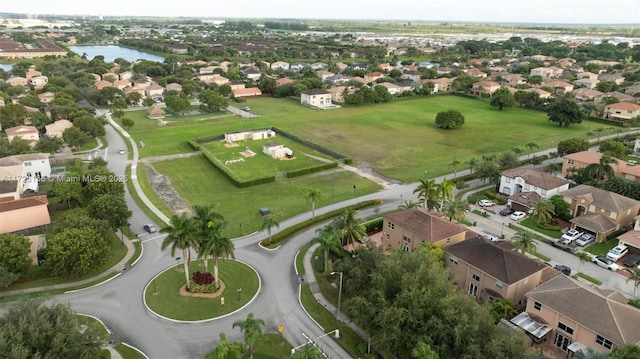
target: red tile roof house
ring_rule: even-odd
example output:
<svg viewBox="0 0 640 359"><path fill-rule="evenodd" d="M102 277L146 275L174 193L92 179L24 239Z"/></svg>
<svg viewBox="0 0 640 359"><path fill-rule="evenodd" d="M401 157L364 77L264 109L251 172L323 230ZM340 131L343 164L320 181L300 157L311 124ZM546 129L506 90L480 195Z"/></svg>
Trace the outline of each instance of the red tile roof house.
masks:
<svg viewBox="0 0 640 359"><path fill-rule="evenodd" d="M39 141L39 132L36 127L32 126L27 126L21 125L5 129L5 132L9 141L11 141L15 138L20 138L29 142L32 147Z"/></svg>
<svg viewBox="0 0 640 359"><path fill-rule="evenodd" d="M48 208L48 201L46 196L34 196L16 200L11 199L7 197L0 199L0 233L11 233L34 228L45 227L51 224Z"/></svg>
<svg viewBox="0 0 640 359"><path fill-rule="evenodd" d="M628 102L618 102L618 103L607 105L604 110L604 118L609 118L625 122L634 118L640 116L640 105Z"/></svg>
<svg viewBox="0 0 640 359"><path fill-rule="evenodd" d="M563 156L561 175L565 177L571 173L571 169L579 169L587 167L590 164L598 164L603 154L599 152L589 151L582 151ZM611 158L615 161L609 165L614 169L615 175L620 175L622 170L627 166L626 162L616 158Z"/></svg>
<svg viewBox="0 0 640 359"><path fill-rule="evenodd" d="M502 86L496 82L490 81L481 81L473 84L472 87L471 92L475 95L481 96L485 95L490 97L495 91Z"/></svg>
<svg viewBox="0 0 640 359"><path fill-rule="evenodd" d="M256 87L251 87L253 88L245 88L233 90L233 93L234 97L252 97L261 96L262 94L261 90L260 89Z"/></svg>

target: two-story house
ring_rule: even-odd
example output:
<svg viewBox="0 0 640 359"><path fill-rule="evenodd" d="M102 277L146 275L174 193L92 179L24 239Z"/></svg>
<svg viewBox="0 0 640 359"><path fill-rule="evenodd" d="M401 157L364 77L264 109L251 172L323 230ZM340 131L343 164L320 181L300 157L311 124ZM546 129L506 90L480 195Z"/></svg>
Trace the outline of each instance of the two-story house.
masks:
<svg viewBox="0 0 640 359"><path fill-rule="evenodd" d="M626 226L630 226L640 211L640 201L598 188L586 185L580 185L560 193L569 205L569 211L575 217L570 220L572 228L579 228L595 235L597 241L603 241L612 233Z"/></svg>
<svg viewBox="0 0 640 359"><path fill-rule="evenodd" d="M434 88L435 92L450 92L452 89L452 85L455 79L456 78L448 78L444 77L442 78L421 80L422 84L430 83L434 84Z"/></svg>
<svg viewBox="0 0 640 359"><path fill-rule="evenodd" d="M63 132L67 129L73 127L73 125L71 121L64 119L58 120L51 124L45 126L46 135L49 137L56 137L62 139Z"/></svg>
<svg viewBox="0 0 640 359"><path fill-rule="evenodd" d="M41 228L45 229L51 222L48 207L48 202L47 197L43 195L35 196L17 199L0 198L0 233L11 233L33 228Z"/></svg>
<svg viewBox="0 0 640 359"><path fill-rule="evenodd" d="M458 288L473 296L480 302L502 299L508 299L523 307L526 293L540 284L544 278L558 273L541 262L518 253L508 241L492 242L479 236L449 246L444 249L445 262L451 273L451 278Z"/></svg>
<svg viewBox="0 0 640 359"><path fill-rule="evenodd" d="M640 116L640 106L634 103L626 102L619 102L612 104L606 105L604 111L604 118L609 118L618 120L623 121L628 121L636 117Z"/></svg>
<svg viewBox="0 0 640 359"><path fill-rule="evenodd" d="M474 95L483 96L491 96L495 91L502 86L496 82L492 81L481 81L473 84L471 91Z"/></svg>
<svg viewBox="0 0 640 359"><path fill-rule="evenodd" d="M315 107L322 108L330 107L332 104L332 98L331 93L325 90L321 89L310 89L302 92L300 100L301 104Z"/></svg>
<svg viewBox="0 0 640 359"><path fill-rule="evenodd" d="M369 83L374 82L385 77L385 74L377 71L372 72L364 74L364 79L366 83Z"/></svg>
<svg viewBox="0 0 640 359"><path fill-rule="evenodd" d="M475 236L475 234L470 232L467 228L459 224L454 223L445 219L441 213L435 212L429 212L421 208L412 208L407 210L390 214L383 217L382 239L383 247L393 249L402 249L406 251L411 251L420 247L425 243L429 243L442 246L448 246L463 241L469 236Z"/></svg>
<svg viewBox="0 0 640 359"><path fill-rule="evenodd" d="M561 174L565 177L571 173L571 171L584 168L591 164L598 164L603 155L603 153L591 151L581 151L563 156L563 160ZM626 167L626 161L611 157L615 161L609 164L613 169L615 174L619 175L624 167Z"/></svg>
<svg viewBox="0 0 640 359"><path fill-rule="evenodd" d="M566 190L569 188L570 181L555 176L549 173L529 168L518 168L504 171L501 176L500 187L500 192L507 196L507 203L512 209L528 213L535 202L542 198L549 198Z"/></svg>
<svg viewBox="0 0 640 359"><path fill-rule="evenodd" d="M614 347L621 347L627 344L640 345L640 330L638 330L640 321L640 310L627 304L627 298L619 292L607 289L600 289L582 284L564 275L560 275L534 288L526 294L527 302L525 314L540 321L548 326L547 334L549 342L569 354L585 348L591 348L604 353L610 353Z"/></svg>
<svg viewBox="0 0 640 359"><path fill-rule="evenodd" d="M289 63L282 61L276 61L271 64L270 67L273 70L279 70L277 69L284 70L289 70Z"/></svg>
<svg viewBox="0 0 640 359"><path fill-rule="evenodd" d="M32 126L19 125L21 126L17 126L5 129L5 132L10 143L14 138L19 138L24 140L28 142L32 147L39 141L39 132L37 128Z"/></svg>

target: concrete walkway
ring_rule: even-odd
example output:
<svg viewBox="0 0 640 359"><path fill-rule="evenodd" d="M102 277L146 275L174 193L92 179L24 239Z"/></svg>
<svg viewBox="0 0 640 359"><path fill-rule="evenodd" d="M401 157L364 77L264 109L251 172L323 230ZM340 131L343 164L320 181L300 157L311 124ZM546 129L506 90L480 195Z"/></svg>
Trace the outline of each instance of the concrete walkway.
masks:
<svg viewBox="0 0 640 359"><path fill-rule="evenodd" d="M127 252L123 258L117 263L108 269L92 277L83 280L72 282L38 287L0 292L0 297L30 293L61 289L70 288L83 285L97 281L101 279L105 278L115 272L120 273L126 270L128 261L132 258L135 252L135 247L130 239L122 234L119 229L116 233L117 237L123 236L124 244L127 248Z"/></svg>

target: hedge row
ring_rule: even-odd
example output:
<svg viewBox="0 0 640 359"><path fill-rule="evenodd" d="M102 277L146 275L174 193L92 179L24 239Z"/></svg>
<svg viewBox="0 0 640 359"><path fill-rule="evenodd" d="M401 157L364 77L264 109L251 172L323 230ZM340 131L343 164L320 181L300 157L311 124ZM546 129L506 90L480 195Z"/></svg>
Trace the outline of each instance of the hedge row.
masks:
<svg viewBox="0 0 640 359"><path fill-rule="evenodd" d="M248 179L243 179L239 177L234 173L229 170L219 159L207 151L203 151L203 156L221 173L227 177L236 187L243 188L249 187L262 184L274 182L276 176L272 175L260 177L256 177Z"/></svg>
<svg viewBox="0 0 640 359"><path fill-rule="evenodd" d="M197 142L194 140L187 140L188 143L192 149L197 151L201 149L201 145Z"/></svg>
<svg viewBox="0 0 640 359"><path fill-rule="evenodd" d="M222 140L226 137L225 136L224 134L217 134L219 135L208 136L206 137L196 138L191 141L193 141L199 144L216 141Z"/></svg>
<svg viewBox="0 0 640 359"><path fill-rule="evenodd" d="M332 162L330 163L324 163L319 165L307 167L286 172L284 177L291 178L302 176L311 173L320 172L329 169L338 167L338 162Z"/></svg>
<svg viewBox="0 0 640 359"><path fill-rule="evenodd" d="M262 245L266 247L270 247L274 248L279 246L279 243L283 242L297 232L305 229L310 226L332 218L341 214L346 210L351 209L359 210L360 209L376 205L380 201L372 200L366 200L353 205L338 209L322 214L316 216L315 219L310 218L285 229L273 235L271 239L271 243L269 244L269 239L262 240Z"/></svg>
<svg viewBox="0 0 640 359"><path fill-rule="evenodd" d="M383 217L379 217L368 221L364 223L366 231L366 233L375 233L379 232L382 228L383 222Z"/></svg>
<svg viewBox="0 0 640 359"><path fill-rule="evenodd" d="M271 128L278 134L295 142L299 143L331 157L339 160L343 160L345 164L350 164L353 162L352 158L348 157L326 148L296 136L288 133L276 127Z"/></svg>

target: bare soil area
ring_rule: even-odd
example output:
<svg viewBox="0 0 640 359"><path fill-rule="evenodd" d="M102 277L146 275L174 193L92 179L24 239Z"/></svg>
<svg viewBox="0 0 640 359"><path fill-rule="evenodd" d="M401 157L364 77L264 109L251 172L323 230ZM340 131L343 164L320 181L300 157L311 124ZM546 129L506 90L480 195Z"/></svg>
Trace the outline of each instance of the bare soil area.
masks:
<svg viewBox="0 0 640 359"><path fill-rule="evenodd" d="M165 176L157 172L151 164L146 164L147 175L150 183L155 192L156 192L162 201L170 208L172 212L179 214L184 213L190 213L191 205L180 196L171 186L170 180Z"/></svg>

